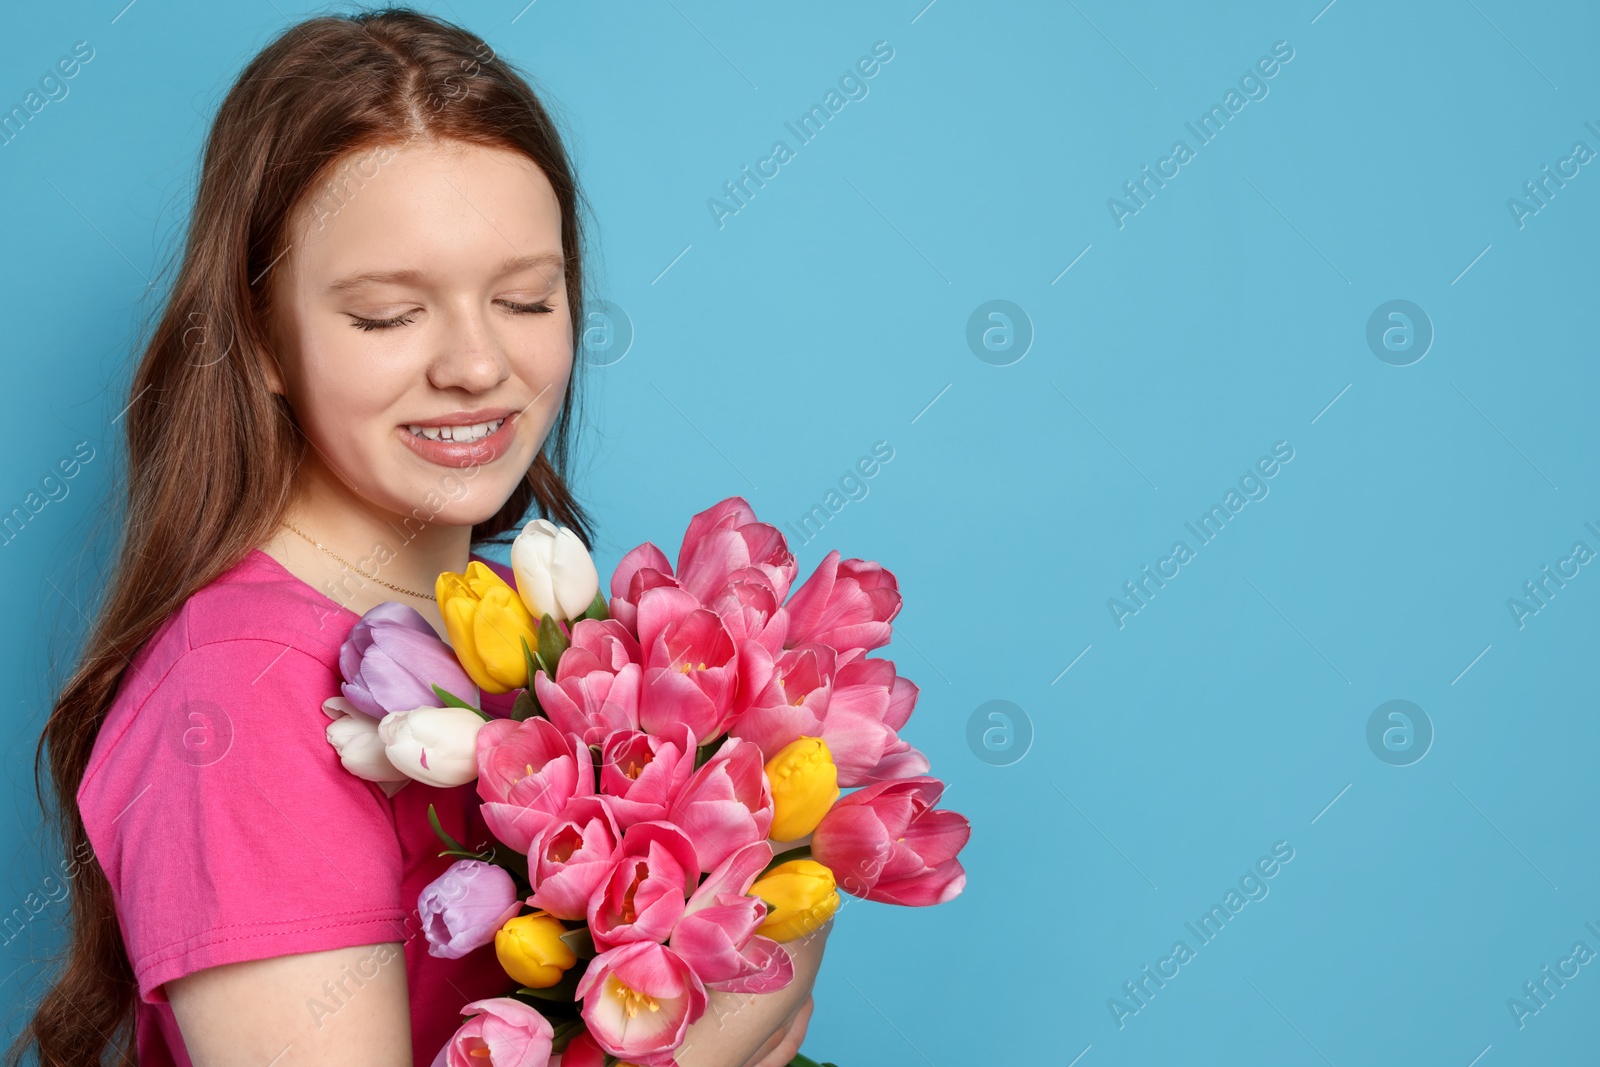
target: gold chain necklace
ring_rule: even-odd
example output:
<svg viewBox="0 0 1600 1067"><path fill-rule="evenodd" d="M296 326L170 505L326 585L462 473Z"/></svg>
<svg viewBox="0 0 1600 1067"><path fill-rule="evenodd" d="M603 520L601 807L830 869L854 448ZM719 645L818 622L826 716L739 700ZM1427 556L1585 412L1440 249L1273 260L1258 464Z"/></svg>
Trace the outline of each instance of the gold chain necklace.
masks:
<svg viewBox="0 0 1600 1067"><path fill-rule="evenodd" d="M285 520L281 523L317 548L363 578L398 592L432 601L437 599L434 594L417 592L385 581L367 573L358 567L334 553L293 524Z"/></svg>

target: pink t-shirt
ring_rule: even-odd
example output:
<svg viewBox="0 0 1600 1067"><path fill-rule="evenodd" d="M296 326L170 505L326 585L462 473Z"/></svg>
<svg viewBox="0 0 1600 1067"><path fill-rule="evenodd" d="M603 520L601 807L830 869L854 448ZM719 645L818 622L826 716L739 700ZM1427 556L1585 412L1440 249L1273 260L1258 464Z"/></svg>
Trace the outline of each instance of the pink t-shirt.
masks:
<svg viewBox="0 0 1600 1067"><path fill-rule="evenodd" d="M490 843L474 782L446 790L411 781L393 796L344 769L327 738L323 700L339 694L338 650L357 617L257 549L194 595L156 632L134 659L103 722L77 797L91 844L110 881L123 938L138 984L137 1039L139 1067L190 1067L186 1051L162 982L225 963L361 945L403 941L415 1065L426 1067L462 1021L460 1008L474 999L505 994L510 986L490 943L456 960L431 956L418 922L417 897L452 861L427 821L430 802L447 832L474 850ZM399 961L377 950L307 995L306 1011L316 1019L329 1019L384 967ZM509 715L510 700L486 695L485 711ZM509 579L506 567L483 560Z"/></svg>

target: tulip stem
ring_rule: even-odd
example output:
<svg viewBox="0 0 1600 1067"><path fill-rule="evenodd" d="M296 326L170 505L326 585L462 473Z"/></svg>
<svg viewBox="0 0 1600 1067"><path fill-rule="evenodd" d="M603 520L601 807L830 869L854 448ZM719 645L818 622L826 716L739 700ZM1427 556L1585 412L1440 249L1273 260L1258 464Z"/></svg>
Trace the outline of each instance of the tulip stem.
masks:
<svg viewBox="0 0 1600 1067"><path fill-rule="evenodd" d="M466 851L464 845L456 840L443 829L433 804L431 802L428 807L428 819L437 836L442 840L448 849L453 850Z"/></svg>

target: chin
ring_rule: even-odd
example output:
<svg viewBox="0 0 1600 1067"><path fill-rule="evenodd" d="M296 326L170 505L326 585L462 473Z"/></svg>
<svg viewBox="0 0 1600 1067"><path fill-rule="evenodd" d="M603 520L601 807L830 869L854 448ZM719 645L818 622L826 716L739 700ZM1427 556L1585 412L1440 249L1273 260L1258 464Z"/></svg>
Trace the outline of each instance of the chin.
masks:
<svg viewBox="0 0 1600 1067"><path fill-rule="evenodd" d="M481 468L474 472L448 473L435 484L407 487L410 491L396 494L391 507L409 525L413 520L431 524L454 526L474 526L488 520L499 512L520 482L521 474L496 476Z"/></svg>

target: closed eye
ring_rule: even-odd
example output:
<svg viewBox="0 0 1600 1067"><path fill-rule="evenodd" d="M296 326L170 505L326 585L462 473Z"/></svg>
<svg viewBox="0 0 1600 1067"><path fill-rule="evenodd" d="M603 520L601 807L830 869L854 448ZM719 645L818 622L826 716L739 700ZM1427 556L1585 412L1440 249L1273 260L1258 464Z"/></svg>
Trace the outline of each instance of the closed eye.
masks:
<svg viewBox="0 0 1600 1067"><path fill-rule="evenodd" d="M541 301L530 303L521 303L509 301L500 302L515 313L523 314L528 313L551 313L554 309L547 301Z"/></svg>
<svg viewBox="0 0 1600 1067"><path fill-rule="evenodd" d="M353 321L352 325L365 331L389 328L408 324L414 320L406 316L411 313L406 313L399 316L387 319L370 319L352 315Z"/></svg>
<svg viewBox="0 0 1600 1067"><path fill-rule="evenodd" d="M410 316L411 311L395 317L384 319L373 319L352 315L353 326L364 331L392 328L409 324L414 321ZM509 301L500 301L512 314L537 314L550 313L555 309L547 302L543 301L529 303L524 303Z"/></svg>

